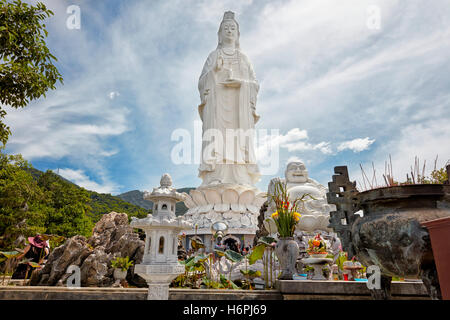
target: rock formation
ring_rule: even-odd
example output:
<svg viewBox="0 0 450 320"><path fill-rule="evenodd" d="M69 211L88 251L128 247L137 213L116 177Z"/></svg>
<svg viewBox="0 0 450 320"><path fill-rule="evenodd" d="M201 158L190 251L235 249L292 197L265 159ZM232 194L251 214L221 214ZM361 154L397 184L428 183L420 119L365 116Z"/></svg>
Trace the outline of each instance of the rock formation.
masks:
<svg viewBox="0 0 450 320"><path fill-rule="evenodd" d="M46 264L40 271L33 275L30 285L65 286L67 278L72 274L66 273L67 269L71 264L80 267L81 275L81 286L97 286L99 287L110 286L114 283L113 270L111 266L111 260L117 257L124 257L128 256L136 264L141 263L144 251L144 241L140 240L138 234L133 232L133 228L128 223L128 216L124 213L111 212L105 215L98 221L93 230L92 236L88 239L82 236L75 236L66 240L64 244L54 249L51 253ZM137 275L134 274L134 266L128 270L127 281L132 285L146 287L145 281Z"/></svg>

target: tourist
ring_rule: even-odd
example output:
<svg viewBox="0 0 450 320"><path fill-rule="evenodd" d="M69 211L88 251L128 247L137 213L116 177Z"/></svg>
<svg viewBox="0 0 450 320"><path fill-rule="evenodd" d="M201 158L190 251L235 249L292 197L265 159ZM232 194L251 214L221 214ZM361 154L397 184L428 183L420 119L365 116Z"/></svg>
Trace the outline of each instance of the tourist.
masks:
<svg viewBox="0 0 450 320"><path fill-rule="evenodd" d="M20 263L13 274L11 279L25 279L26 275L30 276L30 271L31 267L27 262L34 262L42 266L45 260L48 256L50 251L48 241L43 240L42 235L37 235L34 237L29 237L28 240L29 244L25 248L22 254L17 257L18 262L23 258L27 259L28 261L24 263Z"/></svg>

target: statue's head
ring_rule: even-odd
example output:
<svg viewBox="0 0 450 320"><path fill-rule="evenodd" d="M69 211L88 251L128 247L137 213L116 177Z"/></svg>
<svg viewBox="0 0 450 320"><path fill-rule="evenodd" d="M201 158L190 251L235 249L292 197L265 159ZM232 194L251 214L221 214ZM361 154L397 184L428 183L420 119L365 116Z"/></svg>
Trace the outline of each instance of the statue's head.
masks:
<svg viewBox="0 0 450 320"><path fill-rule="evenodd" d="M222 47L224 41L234 41L236 48L239 48L239 38L240 34L239 29L239 25L234 17L234 12L228 11L224 13L224 16L219 28L218 35L218 48Z"/></svg>
<svg viewBox="0 0 450 320"><path fill-rule="evenodd" d="M308 181L308 172L304 163L300 161L296 161L294 162L290 162L287 166L285 173L286 182L293 183L304 183Z"/></svg>

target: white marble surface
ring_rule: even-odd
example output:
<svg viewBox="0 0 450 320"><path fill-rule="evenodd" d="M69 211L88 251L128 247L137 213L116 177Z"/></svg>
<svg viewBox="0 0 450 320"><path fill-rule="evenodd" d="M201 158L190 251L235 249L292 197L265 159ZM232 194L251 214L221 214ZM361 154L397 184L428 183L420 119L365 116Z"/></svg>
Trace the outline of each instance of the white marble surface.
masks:
<svg viewBox="0 0 450 320"><path fill-rule="evenodd" d="M260 192L255 188L246 187L235 185L223 185L221 186L211 186L207 188L200 188L190 191L190 195L184 193L185 203L188 209L184 216L186 220L194 226L197 225L197 234L211 234L210 228L213 223L219 221L224 221L234 233L242 234L255 233L257 229L257 220L260 208L265 200L265 194ZM194 234L196 230L193 229L186 231L186 234Z"/></svg>

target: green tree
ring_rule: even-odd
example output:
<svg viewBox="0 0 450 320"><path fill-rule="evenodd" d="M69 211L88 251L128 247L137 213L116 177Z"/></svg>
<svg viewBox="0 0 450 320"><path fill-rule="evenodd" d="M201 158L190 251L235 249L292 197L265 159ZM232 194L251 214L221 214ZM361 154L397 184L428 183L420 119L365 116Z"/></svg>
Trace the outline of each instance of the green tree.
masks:
<svg viewBox="0 0 450 320"><path fill-rule="evenodd" d="M14 240L20 235L29 236L45 232L45 215L41 209L40 204L44 197L43 193L31 175L26 170L31 166L19 155L6 155L0 152L0 234L1 236L0 247L10 249Z"/></svg>
<svg viewBox="0 0 450 320"><path fill-rule="evenodd" d="M45 173L33 168L30 164L19 155L9 155L2 153L0 147L0 249L5 250L11 250L15 248L14 241L21 236L26 237L38 234L48 234L69 237L76 235L90 236L95 223L105 214L112 211L128 213L129 218L136 216L140 218L146 217L149 211L126 202L119 198L108 194L99 194L95 192L86 190L66 180L49 170Z"/></svg>
<svg viewBox="0 0 450 320"><path fill-rule="evenodd" d="M94 225L89 215L91 209L89 204L91 200L87 191L69 182L65 181L51 171L47 171L36 178L32 176L32 166L19 155L7 155L0 152L0 248L10 250L14 248L14 241L20 236L33 236L37 234L50 234L68 237L78 235L90 236Z"/></svg>
<svg viewBox="0 0 450 320"><path fill-rule="evenodd" d="M45 40L48 34L44 20L54 14L40 2L33 6L18 0L12 1L0 0L0 103L16 108L25 107L29 102L42 96L50 89L54 89L57 81L62 82L62 77L53 63L56 59L50 52L46 45ZM6 115L6 111L0 108L0 142L5 145L11 132L9 128L1 121Z"/></svg>
<svg viewBox="0 0 450 320"><path fill-rule="evenodd" d="M431 172L431 179L432 183L435 183L442 184L449 180L448 179L446 168L447 167L444 167L440 169L436 169Z"/></svg>
<svg viewBox="0 0 450 320"><path fill-rule="evenodd" d="M91 200L89 204L92 209L89 215L94 222L99 221L102 216L111 212L112 211L126 213L131 221L131 217L144 218L151 212L151 210L147 210L138 206L136 206L110 194L102 194L88 190Z"/></svg>
<svg viewBox="0 0 450 320"><path fill-rule="evenodd" d="M89 193L84 189L63 180L59 176L55 175L52 171L48 170L38 178L38 183L45 195L45 204L47 207L46 232L50 234L55 234L70 237L78 234L79 235L90 236L94 224L88 215L91 209L89 205L90 200Z"/></svg>

